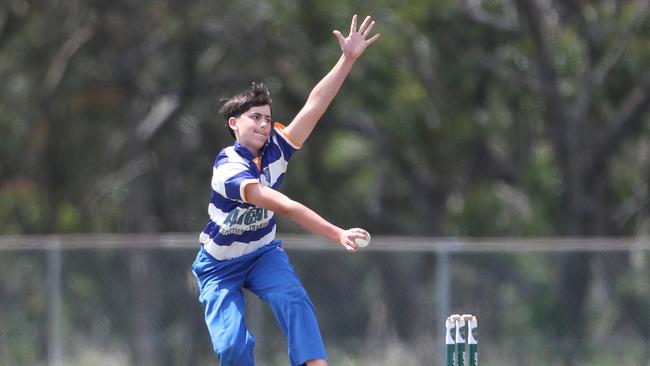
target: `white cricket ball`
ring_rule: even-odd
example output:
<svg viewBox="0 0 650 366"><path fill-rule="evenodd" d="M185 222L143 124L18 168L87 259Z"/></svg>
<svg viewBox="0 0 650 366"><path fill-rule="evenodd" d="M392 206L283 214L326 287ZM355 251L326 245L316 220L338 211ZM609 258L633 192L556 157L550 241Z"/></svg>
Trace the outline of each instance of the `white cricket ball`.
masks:
<svg viewBox="0 0 650 366"><path fill-rule="evenodd" d="M367 239L361 238L356 238L355 240L355 244L359 247L365 247L369 244L371 237L370 239L370 234L368 234L368 238Z"/></svg>

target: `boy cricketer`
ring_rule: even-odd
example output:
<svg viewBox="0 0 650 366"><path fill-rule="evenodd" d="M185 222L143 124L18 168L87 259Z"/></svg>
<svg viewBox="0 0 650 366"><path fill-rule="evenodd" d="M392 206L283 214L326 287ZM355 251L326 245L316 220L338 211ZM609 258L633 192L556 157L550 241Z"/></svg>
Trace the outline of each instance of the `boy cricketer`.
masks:
<svg viewBox="0 0 650 366"><path fill-rule="evenodd" d="M317 322L313 305L275 235L276 229L275 214L285 216L309 231L338 243L351 252L358 250L356 239L369 239L369 234L359 227L345 230L330 223L313 211L278 191L291 156L302 146L337 93L355 62L369 45L378 38L379 34L369 37L375 22L368 16L357 29L357 15L352 18L350 33L346 38L338 30L333 32L341 45L342 54L335 66L312 90L305 104L289 125L271 124L271 98L264 84L253 84L250 89L229 99L221 108L227 129L236 140L234 145L221 150L214 163L211 185L211 198L208 210L210 219L200 236L201 247L192 267L199 284L199 298L204 307L205 319L216 355L222 366L254 365L253 347L254 340L245 323L243 288L248 289L270 305L288 341L288 352L291 365L327 366L327 358Z"/></svg>

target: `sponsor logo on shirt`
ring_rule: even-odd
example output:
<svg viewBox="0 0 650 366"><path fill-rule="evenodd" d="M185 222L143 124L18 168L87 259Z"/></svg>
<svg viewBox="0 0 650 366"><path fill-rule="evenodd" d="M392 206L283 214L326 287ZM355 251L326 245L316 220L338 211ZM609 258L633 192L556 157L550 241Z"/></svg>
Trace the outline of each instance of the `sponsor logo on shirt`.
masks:
<svg viewBox="0 0 650 366"><path fill-rule="evenodd" d="M246 209L236 208L228 214L228 215L224 220L219 231L223 235L231 235L235 234L239 235L245 232L258 230L264 228L269 225L271 217L269 210L260 208L248 208Z"/></svg>

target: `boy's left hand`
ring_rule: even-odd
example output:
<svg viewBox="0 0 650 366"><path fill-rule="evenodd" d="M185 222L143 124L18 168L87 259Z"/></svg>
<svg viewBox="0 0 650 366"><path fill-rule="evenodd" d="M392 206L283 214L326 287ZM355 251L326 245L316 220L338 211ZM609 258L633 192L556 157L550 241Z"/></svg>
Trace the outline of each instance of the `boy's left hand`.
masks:
<svg viewBox="0 0 650 366"><path fill-rule="evenodd" d="M370 38L366 40L375 23L368 15L357 30L357 15L354 15L351 23L350 32L347 38L342 35L340 31L336 30L333 31L339 42L343 53L345 56L355 60L364 52L367 46L371 44L379 38L380 34L376 34Z"/></svg>

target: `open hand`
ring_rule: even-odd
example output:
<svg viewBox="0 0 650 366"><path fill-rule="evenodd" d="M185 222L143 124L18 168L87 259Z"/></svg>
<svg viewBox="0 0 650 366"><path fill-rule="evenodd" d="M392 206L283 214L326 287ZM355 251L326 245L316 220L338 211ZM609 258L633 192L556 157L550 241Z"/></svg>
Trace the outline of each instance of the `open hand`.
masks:
<svg viewBox="0 0 650 366"><path fill-rule="evenodd" d="M366 40L375 23L370 16L367 16L357 30L357 15L354 15L352 19L349 36L345 37L337 30L333 31L339 42L344 55L353 59L357 59L365 50L367 46L371 44L379 38L380 34L376 34L370 38Z"/></svg>

